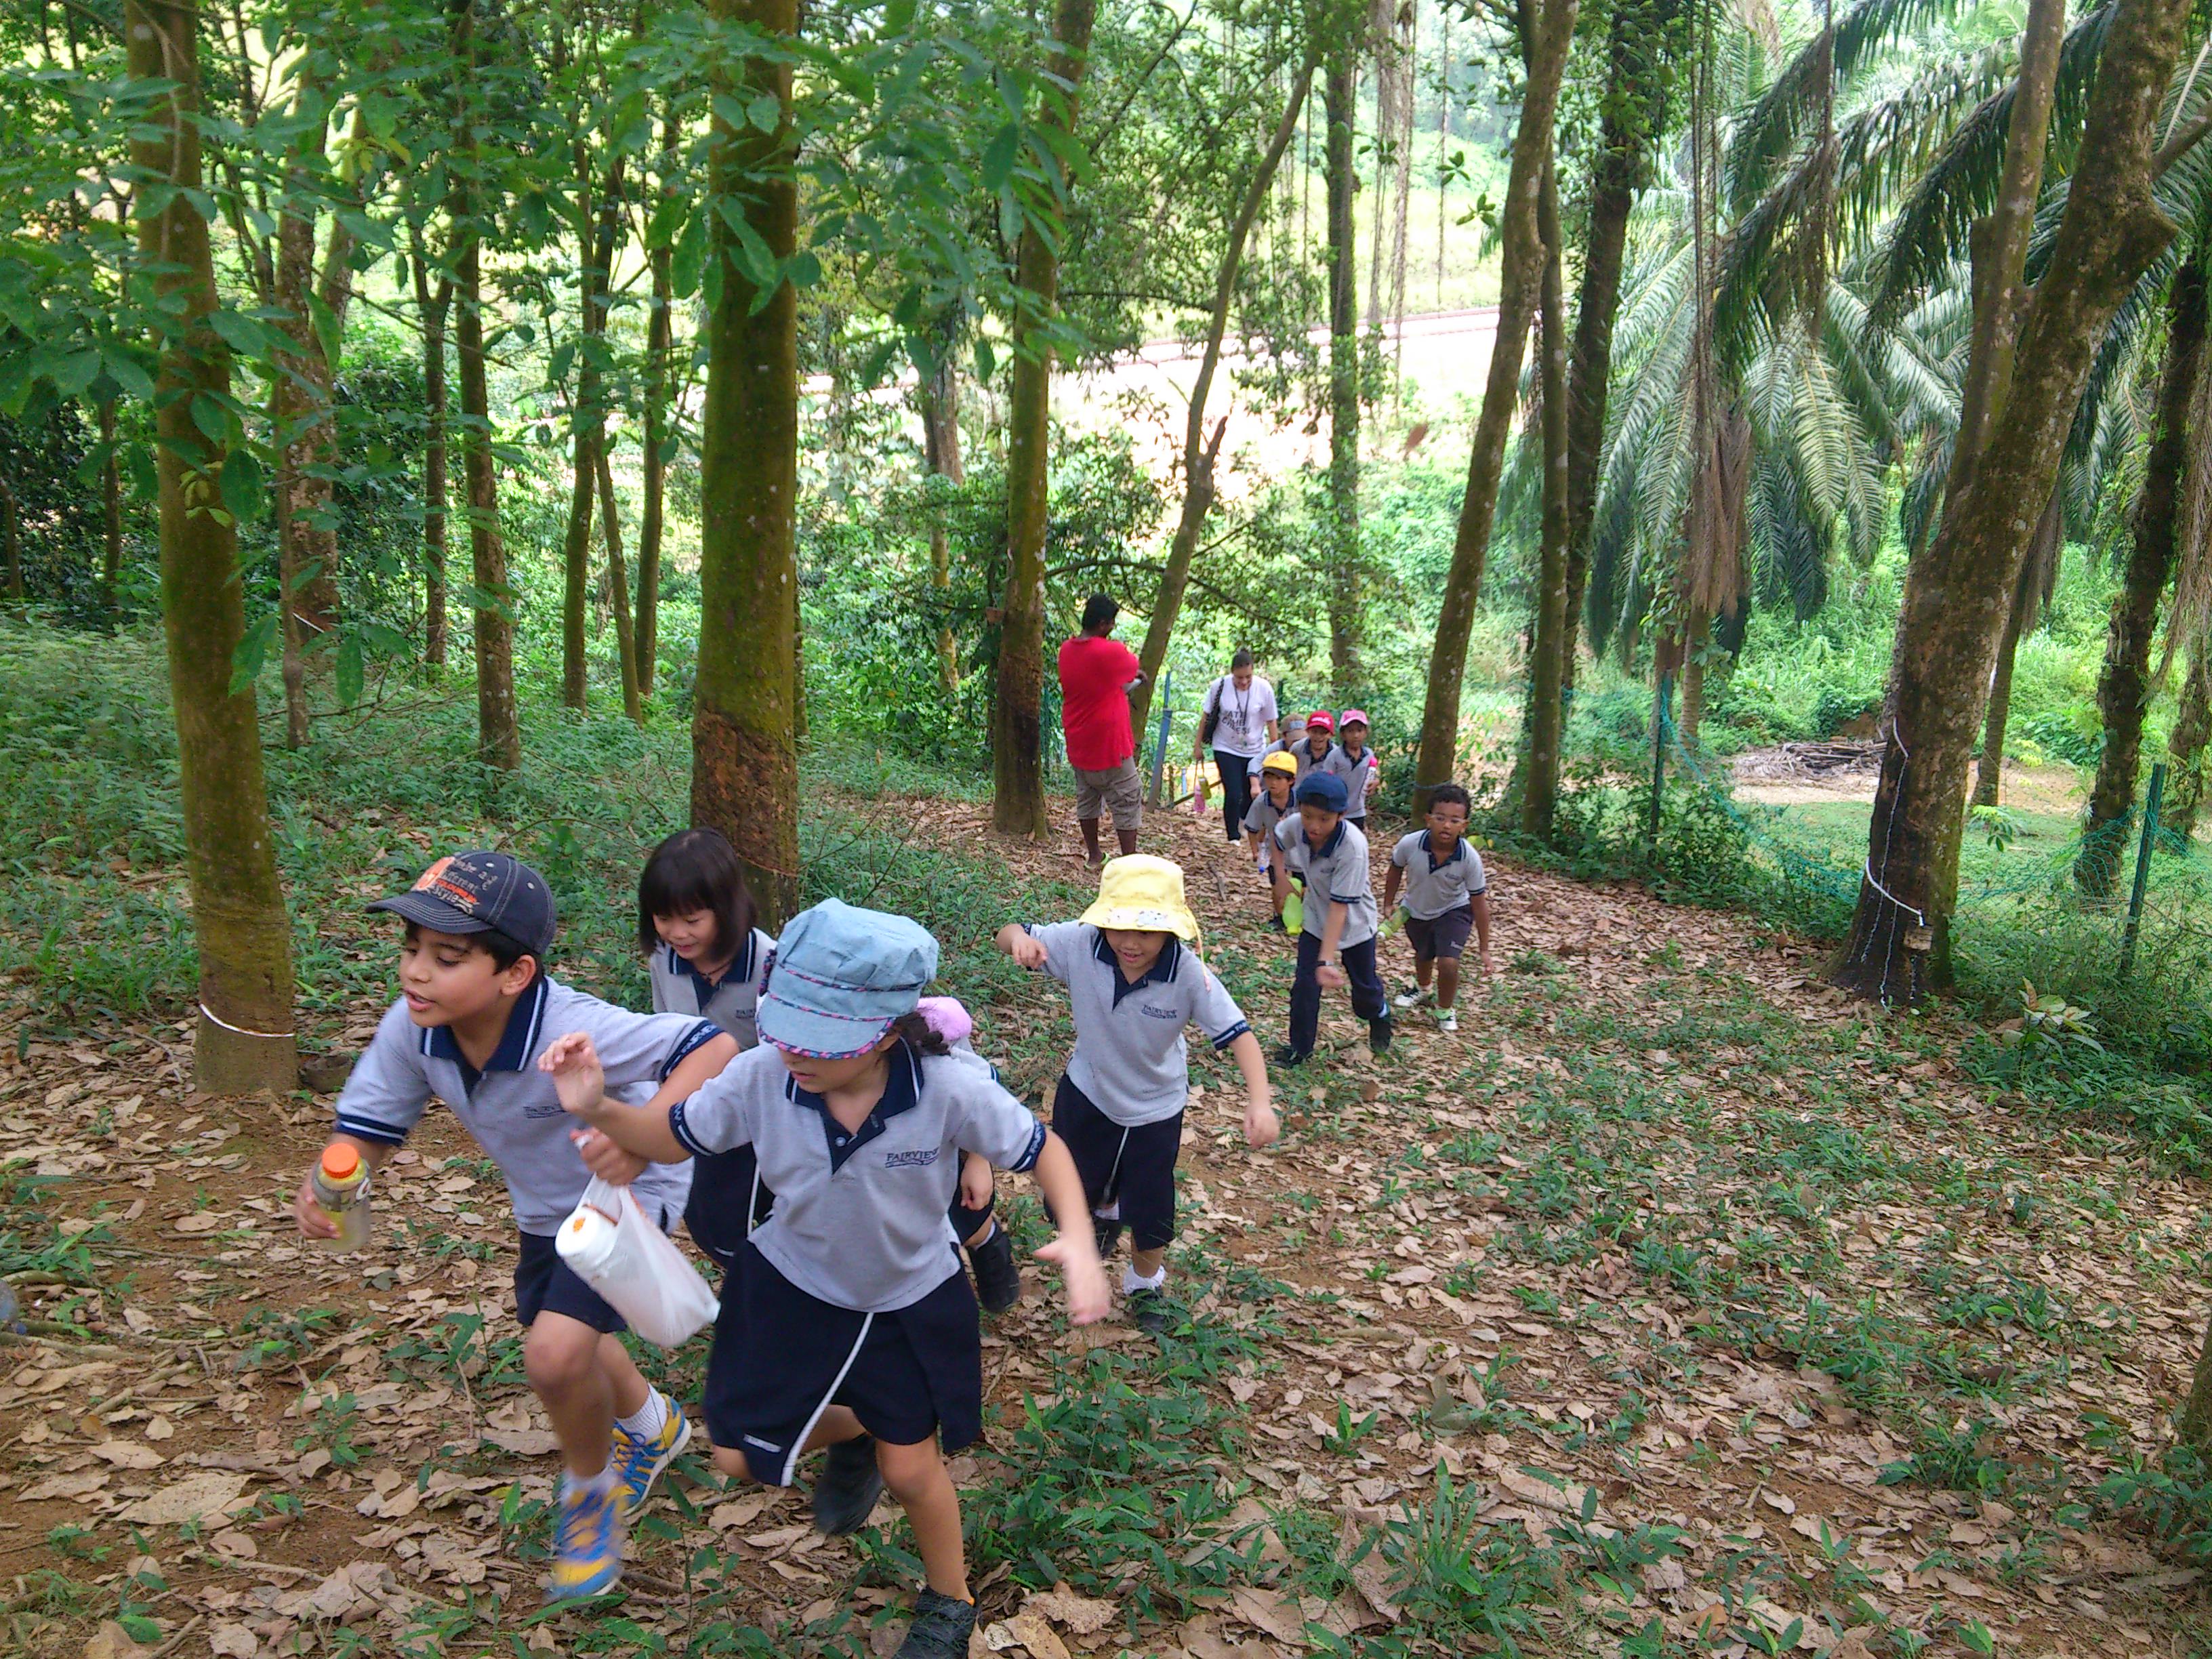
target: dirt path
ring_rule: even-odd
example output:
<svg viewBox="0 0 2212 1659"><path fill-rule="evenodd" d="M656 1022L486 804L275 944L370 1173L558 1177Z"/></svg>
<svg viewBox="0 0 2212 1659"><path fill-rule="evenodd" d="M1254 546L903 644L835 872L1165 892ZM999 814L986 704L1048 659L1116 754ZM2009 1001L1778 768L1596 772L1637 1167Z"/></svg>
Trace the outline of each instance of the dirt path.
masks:
<svg viewBox="0 0 2212 1659"><path fill-rule="evenodd" d="M1312 1622L1352 1651L1429 1651L1471 1642L1466 1609L1528 1566L1525 1648L1613 1653L1632 1640L1833 1652L2184 1653L2205 1632L2194 1575L2098 1512L2097 1483L2160 1445L2164 1410L2186 1385L2201 1316L2203 1184L2152 1172L2135 1146L1994 1104L1952 1064L1962 1034L1945 1021L1880 1028L1819 987L1814 957L1743 919L1496 867L1500 980L1471 996L1456 1039L1414 1016L1378 1063L1339 998L1323 1020L1325 1062L1276 1079L1289 1128L1279 1149L1254 1157L1237 1136L1233 1074L1209 1060L1192 1118L1175 1274L1196 1328L1161 1355L1119 1323L1070 1337L1041 1288L986 1338L995 1425L962 1472L983 1557L984 1650L1217 1656L1297 1651ZM378 1244L359 1262L308 1252L290 1231L285 1198L328 1107L192 1103L173 1029L63 1050L0 1033L0 1118L15 1164L0 1220L35 1332L0 1351L0 1588L18 1651L85 1655L815 1650L831 1639L888 1652L896 1625L830 1636L845 1608L896 1603L905 1571L880 1546L815 1540L796 1499L679 1480L633 1545L632 1595L617 1614L532 1621L554 1460L511 1340L511 1226L495 1176L435 1112L380 1192ZM1214 961L1270 1045L1279 1039L1290 964L1245 862L1189 817L1159 817L1146 844L1183 860ZM988 1008L979 1044L1034 1101L1065 1054L1063 1012L1042 991ZM993 843L981 807L915 803L927 842L1000 849L1021 876L1080 882L1072 848ZM1153 1468L1188 1474L1174 1517L1116 1533L1117 1487L1169 1504ZM1067 1401L1147 1425L1130 1448L1082 1440ZM1083 1593L1028 1605L1029 1547ZM1419 1595L1452 1561L1482 1564L1446 1614ZM1407 1551L1437 1535L1456 1542L1417 1573ZM698 1343L666 1375L696 1388ZM1435 1521L1440 1473L1462 1508Z"/></svg>

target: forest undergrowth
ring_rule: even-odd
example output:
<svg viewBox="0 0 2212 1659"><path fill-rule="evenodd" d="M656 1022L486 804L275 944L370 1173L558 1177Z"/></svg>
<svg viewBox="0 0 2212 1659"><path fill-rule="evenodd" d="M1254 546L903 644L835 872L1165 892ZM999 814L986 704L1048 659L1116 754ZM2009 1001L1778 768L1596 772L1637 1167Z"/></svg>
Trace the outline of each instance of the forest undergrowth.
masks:
<svg viewBox="0 0 2212 1659"><path fill-rule="evenodd" d="M2202 1326L2206 1195L2188 1158L2143 1125L2093 1109L2065 1054L2015 1060L1951 1011L1886 1019L1825 989L1821 951L1767 919L1493 858L1499 977L1475 992L1455 1039L1415 1014L1379 1060L1340 1004L1323 1024L1324 1063L1276 1079L1287 1133L1267 1154L1243 1150L1229 1072L1202 1062L1171 1272L1185 1316L1158 1345L1121 1322L1070 1332L1042 1280L985 1339L990 1429L963 1479L988 1648L1018 1654L1748 1653L2197 1652L2212 1636L2198 1565L2212 1538L2209 1482L2166 1451ZM817 1540L793 1498L723 1486L693 1456L638 1531L626 1595L600 1607L540 1612L553 1443L523 1382L507 1285L513 1237L493 1169L434 1112L380 1194L377 1243L357 1261L302 1249L286 1210L338 1076L390 995L391 940L359 908L440 848L495 836L547 869L564 912L557 975L635 999L630 892L641 850L682 811L681 729L538 716L523 776L487 815L465 724L398 688L270 766L319 1093L263 1105L191 1101L182 996L190 975L165 709L120 671L138 644L50 646L5 634L0 714L27 787L6 792L0 901L0 1261L28 1328L0 1352L0 1641L32 1655L887 1652L915 1565L895 1510L848 1543ZM981 1048L1033 1103L1048 1097L1070 1039L1060 1004L988 948L1001 921L1073 915L1087 885L1075 845L998 842L972 791L843 750L812 759L805 833L811 889L917 915L945 942L945 984L978 1011ZM1291 968L1248 865L1188 815L1155 814L1144 844L1184 863L1212 962L1265 1035L1280 1029ZM704 1344L647 1361L695 1399ZM1025 1245L1042 1233L1025 1194L1013 1209Z"/></svg>

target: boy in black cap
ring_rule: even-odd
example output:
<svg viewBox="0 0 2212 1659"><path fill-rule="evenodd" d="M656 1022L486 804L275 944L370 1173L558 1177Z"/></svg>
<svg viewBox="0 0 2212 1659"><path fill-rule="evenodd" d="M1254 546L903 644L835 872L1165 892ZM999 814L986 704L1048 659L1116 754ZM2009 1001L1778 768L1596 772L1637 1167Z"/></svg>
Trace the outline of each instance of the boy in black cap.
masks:
<svg viewBox="0 0 2212 1659"><path fill-rule="evenodd" d="M1280 821L1274 831L1273 884L1279 910L1286 896L1291 872L1304 876L1306 896L1290 1008L1288 1042L1273 1056L1277 1066L1297 1066L1309 1057L1316 1042L1322 989L1349 984L1353 1011L1368 1022L1370 1052L1380 1055L1393 1039L1389 1006L1375 961L1378 914L1373 894L1368 844L1360 829L1345 816L1349 795L1342 777L1317 769L1307 775L1297 786L1297 816Z"/></svg>
<svg viewBox="0 0 2212 1659"><path fill-rule="evenodd" d="M595 1173L631 1187L644 1212L666 1225L684 1211L690 1172L629 1157L601 1135L575 1133L538 1057L566 1033L589 1031L617 1097L671 1104L692 1094L739 1052L735 1040L696 1016L635 1014L561 985L543 972L556 928L554 902L542 875L505 854L472 850L438 860L405 892L371 904L406 921L398 967L401 991L339 1096L334 1139L351 1145L373 1170L404 1141L434 1095L447 1103L505 1176L522 1241L514 1286L528 1379L550 1418L565 1462L548 1599L592 1596L611 1588L622 1573L622 1522L643 1504L657 1476L686 1446L690 1431L679 1407L646 1382L616 1336L624 1322L558 1258L554 1237ZM335 1232L304 1180L294 1209L302 1233L319 1239Z"/></svg>

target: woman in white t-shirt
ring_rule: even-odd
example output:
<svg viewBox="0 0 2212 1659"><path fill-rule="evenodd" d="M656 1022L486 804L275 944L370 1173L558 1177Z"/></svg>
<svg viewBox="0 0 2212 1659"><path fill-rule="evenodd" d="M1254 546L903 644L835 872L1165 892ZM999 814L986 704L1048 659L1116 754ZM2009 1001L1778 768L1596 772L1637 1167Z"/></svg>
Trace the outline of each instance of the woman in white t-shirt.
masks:
<svg viewBox="0 0 2212 1659"><path fill-rule="evenodd" d="M1268 681L1255 674L1253 653L1242 647L1233 656L1231 672L1212 682L1201 705L1199 732L1194 744L1194 763L1202 765L1210 740L1221 785L1225 835L1233 844L1240 840L1251 796L1250 769L1279 733L1279 714L1274 691Z"/></svg>

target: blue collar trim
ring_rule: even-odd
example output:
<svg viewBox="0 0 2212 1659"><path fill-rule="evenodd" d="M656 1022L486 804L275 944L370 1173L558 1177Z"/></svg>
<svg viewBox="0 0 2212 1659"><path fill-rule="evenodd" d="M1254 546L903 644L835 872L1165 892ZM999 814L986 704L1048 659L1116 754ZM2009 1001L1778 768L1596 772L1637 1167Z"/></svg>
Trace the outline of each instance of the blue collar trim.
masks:
<svg viewBox="0 0 2212 1659"><path fill-rule="evenodd" d="M422 1032L421 1052L425 1055L451 1061L459 1068L466 1091L472 1095L483 1076L492 1072L522 1072L538 1049L549 984L541 969L510 1012L499 1043L481 1072L465 1059L448 1026L427 1028Z"/></svg>
<svg viewBox="0 0 2212 1659"><path fill-rule="evenodd" d="M889 1052L887 1077L882 1096L860 1127L848 1133L833 1116L823 1097L798 1086L795 1077L787 1076L785 1085L787 1099L817 1114L821 1122L833 1174L864 1146L884 1133L889 1120L918 1105L921 1081L919 1064L912 1050L902 1041Z"/></svg>
<svg viewBox="0 0 2212 1659"><path fill-rule="evenodd" d="M670 971L687 975L695 987L699 1009L702 1013L723 985L732 982L744 983L753 979L756 970L756 943L753 931L748 930L741 948L719 977L710 979L670 946L666 951Z"/></svg>
<svg viewBox="0 0 2212 1659"><path fill-rule="evenodd" d="M1097 931L1094 941L1094 955L1111 973L1114 1006L1117 1007L1125 996L1147 985L1169 983L1173 981L1179 963L1181 940L1170 934L1152 965L1136 981L1130 981L1121 971L1120 962L1102 931Z"/></svg>
<svg viewBox="0 0 2212 1659"><path fill-rule="evenodd" d="M1424 829L1420 833L1420 848L1428 858L1430 872L1433 873L1448 865L1460 861L1468 853L1468 843L1463 835L1456 840L1453 854L1449 859L1439 860L1434 854L1432 844L1432 832Z"/></svg>

